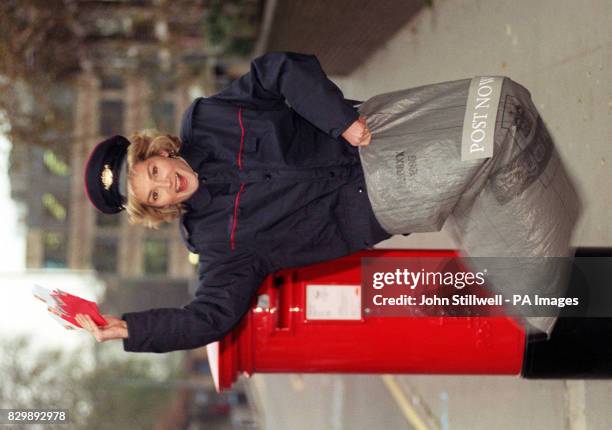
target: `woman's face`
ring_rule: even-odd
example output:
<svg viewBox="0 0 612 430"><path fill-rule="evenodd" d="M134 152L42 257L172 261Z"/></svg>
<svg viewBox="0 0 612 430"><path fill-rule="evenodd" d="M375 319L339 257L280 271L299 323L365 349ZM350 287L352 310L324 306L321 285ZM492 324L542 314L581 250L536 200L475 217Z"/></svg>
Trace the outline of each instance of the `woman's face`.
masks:
<svg viewBox="0 0 612 430"><path fill-rule="evenodd" d="M171 158L165 151L158 155L150 157L143 161L136 163L132 167L129 182L134 196L140 204L161 208L180 203L188 199L197 190L199 183L196 174L185 161L179 158Z"/></svg>

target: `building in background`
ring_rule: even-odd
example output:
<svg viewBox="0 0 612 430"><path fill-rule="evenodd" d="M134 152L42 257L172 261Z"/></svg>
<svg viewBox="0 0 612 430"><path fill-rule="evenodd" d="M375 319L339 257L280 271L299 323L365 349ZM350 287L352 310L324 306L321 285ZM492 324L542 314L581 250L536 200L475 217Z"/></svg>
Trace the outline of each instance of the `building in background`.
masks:
<svg viewBox="0 0 612 430"><path fill-rule="evenodd" d="M193 279L197 257L189 255L178 234L176 224L168 224L155 231L128 225L126 215L112 216L98 213L87 200L83 186L83 166L90 151L101 140L115 134L127 135L137 130L153 128L177 135L182 113L194 97L212 93L244 70L249 58L226 54L227 49L255 40L261 5L259 0L214 1L114 0L104 1L80 0L71 2L70 28L77 38L79 70L73 78L53 87L52 99L73 125L59 145L14 145L11 157L12 196L27 206L27 267L34 268L96 269L111 289L130 284L133 289L146 288L147 283L168 283L176 293L175 302L188 301L188 283ZM252 23L220 31L220 23L235 22L225 16L242 16L242 22ZM207 24L215 30L216 44L206 43Z"/></svg>
<svg viewBox="0 0 612 430"><path fill-rule="evenodd" d="M115 0L78 0L63 2L70 7L70 28L79 40L76 44L79 67L71 78L53 85L49 97L71 126L64 130L46 130L41 134L60 144L39 144L39 134L26 144L15 142L12 146L10 176L12 197L27 208L25 223L27 227L26 264L28 269L57 268L79 270L94 269L107 287L101 305L103 313L115 314L158 307L179 307L190 301L195 288L197 256L189 254L179 235L177 223L167 224L155 230L129 225L125 214L111 216L97 212L86 198L83 181L83 167L90 152L97 143L114 134L128 134L146 128L154 128L177 135L182 114L195 97L213 93L246 70L250 59L239 51L253 45L262 8L260 0L213 1ZM184 359L191 366L186 377L199 379L198 388L181 405L188 420L195 423L205 407L229 420L229 402L215 404L214 390L203 349L189 352ZM36 112L37 106L25 88L19 95L26 108ZM245 20L250 24L225 28L225 14ZM207 43L205 37L207 23L216 28L216 44Z"/></svg>

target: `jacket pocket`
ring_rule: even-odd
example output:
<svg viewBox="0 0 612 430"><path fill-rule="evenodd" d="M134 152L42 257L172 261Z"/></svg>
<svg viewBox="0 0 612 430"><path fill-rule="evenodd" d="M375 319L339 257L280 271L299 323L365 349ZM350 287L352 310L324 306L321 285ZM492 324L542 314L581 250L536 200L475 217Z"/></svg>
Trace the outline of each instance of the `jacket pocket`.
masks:
<svg viewBox="0 0 612 430"><path fill-rule="evenodd" d="M229 232L229 239L230 249L233 250L235 249L235 236L238 225L240 218L241 213L240 206L240 197L244 190L244 185L242 182L238 191L236 194L232 211L230 215L228 224Z"/></svg>

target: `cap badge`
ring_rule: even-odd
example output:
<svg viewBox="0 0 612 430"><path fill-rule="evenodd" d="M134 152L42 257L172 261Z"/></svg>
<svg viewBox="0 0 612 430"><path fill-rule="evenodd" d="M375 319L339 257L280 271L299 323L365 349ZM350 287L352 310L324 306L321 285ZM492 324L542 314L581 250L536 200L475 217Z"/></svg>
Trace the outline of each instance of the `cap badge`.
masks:
<svg viewBox="0 0 612 430"><path fill-rule="evenodd" d="M105 163L101 176L101 181L105 189L105 190L109 190L113 183L113 173L109 165Z"/></svg>

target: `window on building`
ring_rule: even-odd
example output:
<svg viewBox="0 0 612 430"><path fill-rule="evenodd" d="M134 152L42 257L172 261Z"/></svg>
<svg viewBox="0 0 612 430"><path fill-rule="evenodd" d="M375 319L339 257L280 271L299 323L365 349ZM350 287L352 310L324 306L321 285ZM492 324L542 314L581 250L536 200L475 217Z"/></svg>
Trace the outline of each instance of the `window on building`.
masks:
<svg viewBox="0 0 612 430"><path fill-rule="evenodd" d="M168 101L157 101L152 106L151 113L153 121L157 130L168 133L173 133L175 129L175 103Z"/></svg>
<svg viewBox="0 0 612 430"><path fill-rule="evenodd" d="M86 30L91 34L101 37L116 37L129 35L132 25L132 20L128 17L122 18L118 16L113 16L109 14L105 14L104 16L96 17L95 19L91 19L86 23L90 26Z"/></svg>
<svg viewBox="0 0 612 430"><path fill-rule="evenodd" d="M133 37L139 41L156 40L154 24L151 20L135 20L132 24L132 33Z"/></svg>
<svg viewBox="0 0 612 430"><path fill-rule="evenodd" d="M65 234L60 232L43 232L43 267L48 268L63 268L67 267L67 239Z"/></svg>
<svg viewBox="0 0 612 430"><path fill-rule="evenodd" d="M124 102L119 100L101 100L99 106L100 113L99 118L99 132L101 136L109 136L117 134L123 134L124 128L125 106Z"/></svg>
<svg viewBox="0 0 612 430"><path fill-rule="evenodd" d="M163 239L146 239L144 242L144 272L150 274L164 274L167 272L168 264L168 247L167 240Z"/></svg>
<svg viewBox="0 0 612 430"><path fill-rule="evenodd" d="M100 236L95 239L93 252L92 255L92 261L94 269L99 272L106 273L115 273L117 269L118 240L114 237Z"/></svg>
<svg viewBox="0 0 612 430"><path fill-rule="evenodd" d="M67 207L66 202L64 202L54 194L48 192L43 194L41 198L44 209L44 218L47 222L56 223L62 223L66 221L67 215Z"/></svg>
<svg viewBox="0 0 612 430"><path fill-rule="evenodd" d="M102 75L100 78L100 85L102 90L120 90L124 88L124 82L122 77L117 75Z"/></svg>
<svg viewBox="0 0 612 430"><path fill-rule="evenodd" d="M68 176L70 173L70 168L67 162L63 157L63 156L51 150L45 150L43 154L43 162L48 171L53 174L57 176Z"/></svg>

